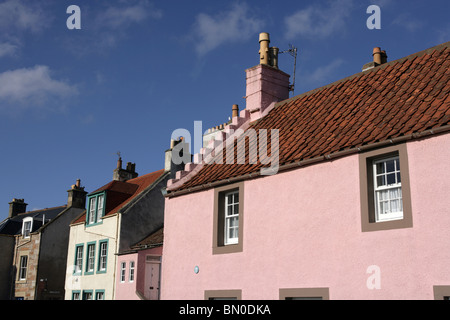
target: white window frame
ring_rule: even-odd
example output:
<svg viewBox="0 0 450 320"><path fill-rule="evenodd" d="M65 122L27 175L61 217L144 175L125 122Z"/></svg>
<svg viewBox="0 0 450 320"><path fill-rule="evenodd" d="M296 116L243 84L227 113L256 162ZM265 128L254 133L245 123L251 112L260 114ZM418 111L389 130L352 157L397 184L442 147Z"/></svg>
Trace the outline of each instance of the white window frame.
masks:
<svg viewBox="0 0 450 320"><path fill-rule="evenodd" d="M90 290L88 291L83 291L83 300L93 300L94 293Z"/></svg>
<svg viewBox="0 0 450 320"><path fill-rule="evenodd" d="M83 252L84 247L81 245L77 245L75 249L75 261L74 272L75 274L79 274L82 272L83 264Z"/></svg>
<svg viewBox="0 0 450 320"><path fill-rule="evenodd" d="M95 300L104 300L105 295L104 291L96 291L95 294Z"/></svg>
<svg viewBox="0 0 450 320"><path fill-rule="evenodd" d="M96 210L96 203L97 197L91 197L89 201L89 211L88 224L93 224L96 220L96 214L95 216Z"/></svg>
<svg viewBox="0 0 450 320"><path fill-rule="evenodd" d="M95 243L91 243L87 245L87 263L86 272L92 273L95 269Z"/></svg>
<svg viewBox="0 0 450 320"><path fill-rule="evenodd" d="M103 210L104 204L104 198L105 198L103 194L102 194L96 197L97 201L96 221L97 223L101 221L102 217Z"/></svg>
<svg viewBox="0 0 450 320"><path fill-rule="evenodd" d="M73 292L72 295L72 300L81 300L81 292L77 291L78 292Z"/></svg>
<svg viewBox="0 0 450 320"><path fill-rule="evenodd" d="M224 244L227 245L233 244L237 244L239 240L239 202L240 198L236 203L235 198L236 194L239 198L239 190L229 192L225 193L225 197L224 220L225 218L224 227L225 227L224 234ZM230 229L235 229L236 237L230 237ZM231 226L231 222L237 217L237 222L235 226ZM231 194L233 197L233 201L229 204L229 197ZM236 207L238 212L236 214L235 212Z"/></svg>
<svg viewBox="0 0 450 320"><path fill-rule="evenodd" d="M126 274L126 262L121 262L120 278L120 282L123 283L125 282Z"/></svg>
<svg viewBox="0 0 450 320"><path fill-rule="evenodd" d="M130 261L129 266L129 283L134 282L135 270L135 263L134 261Z"/></svg>
<svg viewBox="0 0 450 320"><path fill-rule="evenodd" d="M108 242L104 241L101 241L99 245L99 265L98 271L105 272L107 267L107 261L108 251L107 253L108 247Z"/></svg>
<svg viewBox="0 0 450 320"><path fill-rule="evenodd" d="M23 255L25 256L20 256L19 274L19 280L26 280L27 273L28 257L27 255Z"/></svg>
<svg viewBox="0 0 450 320"><path fill-rule="evenodd" d="M24 218L22 222L22 234L23 238L29 238L32 229L33 223L33 218L31 217L26 217L28 218ZM27 227L28 225L28 229Z"/></svg>
<svg viewBox="0 0 450 320"><path fill-rule="evenodd" d="M374 194L375 216L376 222L395 220L403 219L403 210L402 187L400 173L401 168L398 168L400 161L399 155L393 157L378 159L373 161L373 182ZM390 211L391 202L395 200L400 200L401 211L381 213L381 207L380 203L384 202L389 205L389 209ZM400 196L399 198L391 199L389 195L389 191L397 189ZM394 171L387 172L386 163L393 160L394 162ZM387 184L387 174L393 174L395 178L395 183ZM377 173L377 165L382 163L384 167L384 173ZM378 186L378 177L385 179L385 185ZM385 192L388 191L387 195L388 195L387 199L380 200L381 193Z"/></svg>

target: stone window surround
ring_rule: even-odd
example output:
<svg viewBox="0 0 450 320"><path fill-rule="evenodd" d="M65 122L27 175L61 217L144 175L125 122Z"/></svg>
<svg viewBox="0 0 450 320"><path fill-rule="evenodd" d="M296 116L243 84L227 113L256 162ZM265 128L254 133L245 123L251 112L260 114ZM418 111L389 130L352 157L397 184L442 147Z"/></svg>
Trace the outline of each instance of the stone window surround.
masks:
<svg viewBox="0 0 450 320"><path fill-rule="evenodd" d="M409 168L406 144L405 143L397 145L370 151L359 154L360 195L361 207L361 222L362 232L407 228L413 227L410 189ZM375 160L395 155L399 156L401 172L403 211L403 219L397 220L379 222L375 222L375 210L374 206L372 165L370 164Z"/></svg>
<svg viewBox="0 0 450 320"><path fill-rule="evenodd" d="M214 204L213 227L213 237L212 254L223 254L239 252L243 252L243 233L244 211L244 181L216 188L214 189ZM238 243L234 244L224 245L224 231L225 227L224 225L225 221L224 216L224 194L238 189L239 193L239 220Z"/></svg>

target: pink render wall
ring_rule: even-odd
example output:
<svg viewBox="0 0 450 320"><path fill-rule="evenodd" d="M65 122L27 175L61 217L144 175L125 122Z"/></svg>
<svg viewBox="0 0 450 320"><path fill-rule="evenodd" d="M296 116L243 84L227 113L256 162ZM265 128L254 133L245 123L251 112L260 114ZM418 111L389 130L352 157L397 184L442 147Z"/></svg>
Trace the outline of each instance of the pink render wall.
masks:
<svg viewBox="0 0 450 320"><path fill-rule="evenodd" d="M115 300L139 300L141 299L136 292L137 290L144 297L145 273L146 255L162 255L162 247L150 248L152 249L141 250L136 253L132 253L118 256L116 274L116 285ZM129 269L131 260L135 262L135 278L134 282L129 282ZM120 280L121 270L121 263L126 261L126 273L125 282L122 283Z"/></svg>
<svg viewBox="0 0 450 320"><path fill-rule="evenodd" d="M279 288L304 288L325 287L329 288L330 299L433 299L433 285L450 285L450 274L447 269L450 264L450 161L450 134L407 143L413 219L413 228L366 232L361 232L361 222L358 155L351 156L299 169L245 182L244 187L244 227L243 252L217 255L212 255L212 238L214 189L165 200L165 237L162 268L162 299L204 299L204 290L242 289L242 299L279 299ZM369 289L366 282L373 273L367 273L370 266L379 266L380 289ZM199 266L199 274L194 273L194 266Z"/></svg>

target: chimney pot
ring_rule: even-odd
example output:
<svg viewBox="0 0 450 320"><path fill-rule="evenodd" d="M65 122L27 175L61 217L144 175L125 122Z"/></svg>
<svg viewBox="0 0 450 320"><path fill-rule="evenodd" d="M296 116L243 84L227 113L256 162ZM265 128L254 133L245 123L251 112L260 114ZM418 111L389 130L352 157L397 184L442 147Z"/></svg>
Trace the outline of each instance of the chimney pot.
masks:
<svg viewBox="0 0 450 320"><path fill-rule="evenodd" d="M239 108L237 104L233 104L232 109L232 116L233 118L238 116L239 112Z"/></svg>
<svg viewBox="0 0 450 320"><path fill-rule="evenodd" d="M379 47L375 47L373 50L373 62L379 65L383 64L382 63L381 54L382 56L381 52L381 48Z"/></svg>
<svg viewBox="0 0 450 320"><path fill-rule="evenodd" d="M260 64L270 65L269 64L269 48L270 38L269 33L263 32L264 33L260 33L259 37L260 49L259 53L260 55Z"/></svg>
<svg viewBox="0 0 450 320"><path fill-rule="evenodd" d="M271 47L270 50L270 65L275 68L278 69L278 56L279 48L275 47Z"/></svg>
<svg viewBox="0 0 450 320"><path fill-rule="evenodd" d="M385 50L382 50L381 53L381 62L382 64L387 63L387 59L388 57Z"/></svg>

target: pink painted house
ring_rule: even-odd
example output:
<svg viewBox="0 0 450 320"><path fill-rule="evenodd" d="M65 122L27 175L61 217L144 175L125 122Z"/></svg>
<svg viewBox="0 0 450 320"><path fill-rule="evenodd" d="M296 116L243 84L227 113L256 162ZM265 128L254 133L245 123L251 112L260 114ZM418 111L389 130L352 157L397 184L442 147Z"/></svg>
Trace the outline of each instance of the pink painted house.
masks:
<svg viewBox="0 0 450 320"><path fill-rule="evenodd" d="M261 34L260 64L247 70L246 108L233 115L232 122L211 141L175 178L169 181L166 189L161 299L204 299L225 298L244 299L446 299L450 296L450 250L450 196L450 42L387 63L385 53L375 47L372 61L364 66L363 71L331 84L289 99L289 76L277 68L275 51L268 47L268 34ZM239 157L239 142L246 142L245 163ZM268 137L266 156L261 147L265 133ZM259 151L254 162L255 149Z"/></svg>
<svg viewBox="0 0 450 320"><path fill-rule="evenodd" d="M116 293L115 300L160 300L160 282L161 260L163 248L163 228L159 229L141 241L130 247L131 248L119 254L118 258L116 284Z"/></svg>

